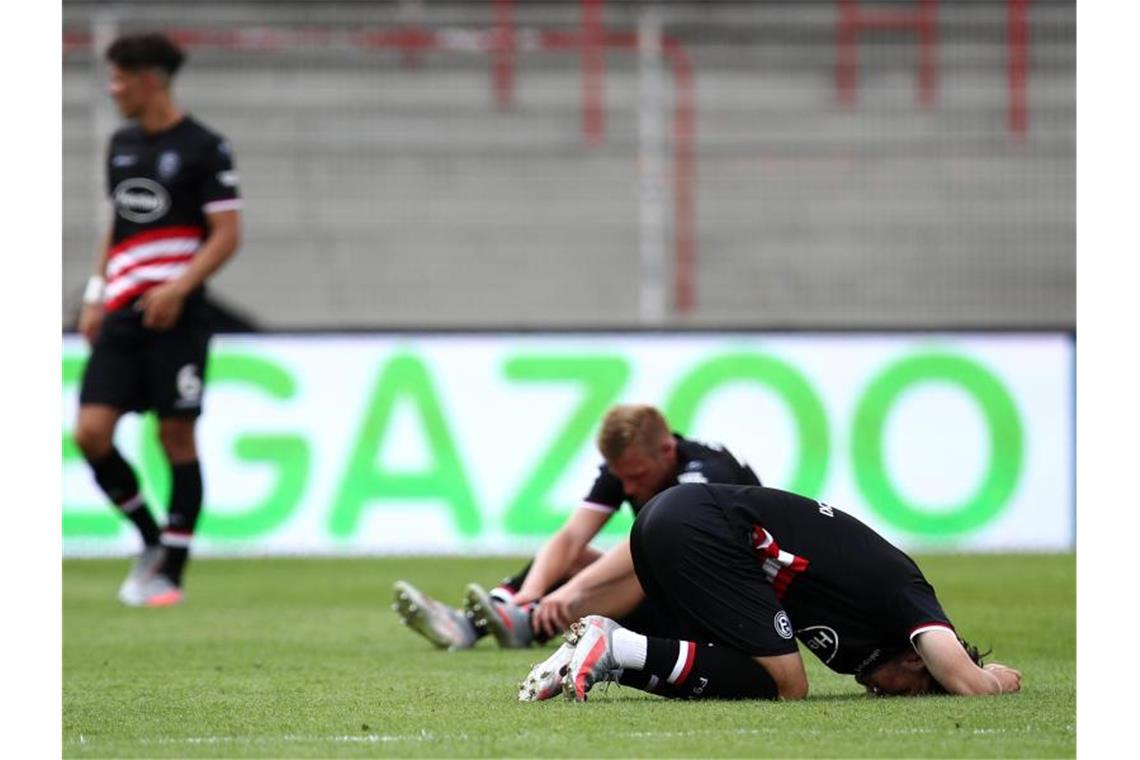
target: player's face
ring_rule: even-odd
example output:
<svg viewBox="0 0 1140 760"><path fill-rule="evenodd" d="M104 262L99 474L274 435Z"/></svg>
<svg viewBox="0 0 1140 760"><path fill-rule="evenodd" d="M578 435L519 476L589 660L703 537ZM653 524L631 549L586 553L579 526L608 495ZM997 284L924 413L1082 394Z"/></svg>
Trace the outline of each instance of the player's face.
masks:
<svg viewBox="0 0 1140 760"><path fill-rule="evenodd" d="M908 666L897 659L884 664L877 669L865 680L864 685L868 693L877 696L917 696L930 693L933 679L929 672L923 667Z"/></svg>
<svg viewBox="0 0 1140 760"><path fill-rule="evenodd" d="M146 71L128 71L115 66L111 66L109 79L108 90L115 102L121 115L130 119L138 118L142 113L153 95L157 84L157 76L154 72Z"/></svg>
<svg viewBox="0 0 1140 760"><path fill-rule="evenodd" d="M670 440L651 452L646 452L636 445L630 447L614 462L609 463L610 470L620 479L624 492L641 505L673 483L676 463L675 448Z"/></svg>

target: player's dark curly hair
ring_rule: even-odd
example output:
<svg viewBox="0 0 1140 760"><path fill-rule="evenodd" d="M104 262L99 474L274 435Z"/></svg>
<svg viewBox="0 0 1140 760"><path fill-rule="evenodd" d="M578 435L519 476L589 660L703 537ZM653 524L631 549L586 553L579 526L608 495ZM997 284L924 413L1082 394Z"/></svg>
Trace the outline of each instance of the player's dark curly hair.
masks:
<svg viewBox="0 0 1140 760"><path fill-rule="evenodd" d="M165 35L155 32L121 35L106 50L105 59L122 70L134 72L147 69L158 69L164 72L168 78L172 77L180 68L185 60L185 53L171 40Z"/></svg>
<svg viewBox="0 0 1140 760"><path fill-rule="evenodd" d="M980 652L978 647L971 644L959 636L958 640L965 650L970 658L977 666L982 667L984 663L983 659L992 653L992 648L984 652ZM928 694L947 694L949 693L937 680L932 677Z"/></svg>

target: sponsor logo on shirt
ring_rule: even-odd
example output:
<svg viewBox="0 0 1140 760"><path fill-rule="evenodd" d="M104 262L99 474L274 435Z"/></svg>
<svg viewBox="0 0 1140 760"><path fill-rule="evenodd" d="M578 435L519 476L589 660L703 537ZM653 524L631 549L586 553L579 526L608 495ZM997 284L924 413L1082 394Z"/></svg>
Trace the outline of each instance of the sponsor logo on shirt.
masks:
<svg viewBox="0 0 1140 760"><path fill-rule="evenodd" d="M803 628L796 632L800 640L827 665L832 660L838 652L839 634L830 626L818 625Z"/></svg>
<svg viewBox="0 0 1140 760"><path fill-rule="evenodd" d="M881 659L883 652L882 648L875 648L855 669L856 676L862 675L864 673Z"/></svg>
<svg viewBox="0 0 1140 760"><path fill-rule="evenodd" d="M158 183L146 178L131 178L118 184L112 194L112 200L118 214L129 221L140 223L147 223L161 218L170 209L170 199L166 190Z"/></svg>

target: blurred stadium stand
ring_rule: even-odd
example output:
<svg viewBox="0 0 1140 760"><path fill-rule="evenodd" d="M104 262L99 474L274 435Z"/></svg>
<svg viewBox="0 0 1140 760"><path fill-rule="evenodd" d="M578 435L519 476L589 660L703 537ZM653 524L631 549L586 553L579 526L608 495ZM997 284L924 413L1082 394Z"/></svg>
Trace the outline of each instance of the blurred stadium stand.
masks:
<svg viewBox="0 0 1140 760"><path fill-rule="evenodd" d="M244 249L215 282L218 296L265 328L626 327L639 325L639 75L636 49L611 45L604 58L603 131L595 144L584 131L583 58L576 49L537 50L537 31L577 35L583 14L579 2L508 3L516 47L508 90L495 89L495 55L479 49L497 20L493 2L65 2L63 76L64 326L70 328L103 220L101 160L107 132L115 123L90 41L104 22L121 31L158 28L183 34L191 57L175 92L188 109L232 138L246 198ZM693 304L672 304L657 325L827 328L1074 327L1075 321L1075 3L1040 0L1027 3L1025 114L1014 114L1020 92L1009 0L941 0L928 49L936 65L926 91L917 77L923 48L912 30L871 29L858 34L856 79L846 91L840 64L841 1L608 3L602 8L606 33L629 36L649 8L659 9L663 32L691 62L695 90ZM666 66L667 195L675 192L673 109L684 95ZM923 0L859 4L905 12ZM440 35L446 50L417 46L425 31ZM667 247L673 255L677 220L671 216Z"/></svg>

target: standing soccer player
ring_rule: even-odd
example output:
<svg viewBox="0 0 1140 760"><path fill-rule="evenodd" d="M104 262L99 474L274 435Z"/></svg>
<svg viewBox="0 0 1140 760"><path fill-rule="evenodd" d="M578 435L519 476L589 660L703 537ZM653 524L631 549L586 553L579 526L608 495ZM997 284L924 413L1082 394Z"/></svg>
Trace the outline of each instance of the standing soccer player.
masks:
<svg viewBox="0 0 1140 760"><path fill-rule="evenodd" d="M194 426L201 411L204 372L210 335L204 312L204 282L231 257L239 245L239 191L230 147L224 139L181 110L171 95L171 82L184 60L184 53L163 34L128 34L115 40L105 52L110 68L109 90L121 114L132 122L112 135L107 158L107 185L114 213L111 227L99 245L96 269L86 288L79 328L93 348L83 376L75 438L101 489L138 531L144 547L117 596L126 605L158 607L181 603L183 572L204 496ZM158 414L160 444L170 467L172 485L167 526L161 531L141 493L137 476L113 444L115 428L125 412L148 410Z"/></svg>

